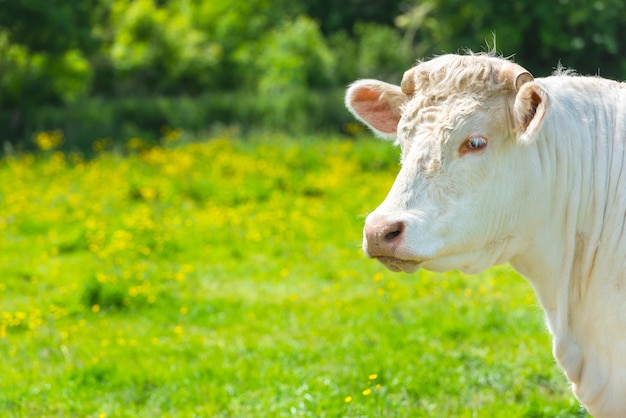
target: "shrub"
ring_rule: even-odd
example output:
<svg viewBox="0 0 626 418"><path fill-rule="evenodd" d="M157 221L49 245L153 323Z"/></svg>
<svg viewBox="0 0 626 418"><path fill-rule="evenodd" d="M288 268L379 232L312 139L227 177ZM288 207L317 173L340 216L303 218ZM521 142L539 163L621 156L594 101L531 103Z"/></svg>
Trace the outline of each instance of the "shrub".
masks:
<svg viewBox="0 0 626 418"><path fill-rule="evenodd" d="M195 91L200 88L211 86L211 72L220 60L222 51L218 44L210 42L203 33L192 25L190 12L183 9L176 9L173 5L158 7L153 0L141 0L130 2L123 0L113 2L110 20L110 25L113 35L109 48L110 59L113 67L121 79L118 88L127 94L181 91Z"/></svg>
<svg viewBox="0 0 626 418"><path fill-rule="evenodd" d="M9 43L8 35L0 30L0 106L13 107L36 104L61 103L72 103L84 97L89 93L91 80L93 75L92 67L79 49L72 49L60 54L54 54L38 52L34 53L24 46Z"/></svg>
<svg viewBox="0 0 626 418"><path fill-rule="evenodd" d="M399 83L403 71L412 66L416 58L408 51L402 48L403 41L398 31L390 27L373 24L362 23L355 26L355 30L358 40L358 46L356 74L358 77L377 78L385 80L394 80Z"/></svg>

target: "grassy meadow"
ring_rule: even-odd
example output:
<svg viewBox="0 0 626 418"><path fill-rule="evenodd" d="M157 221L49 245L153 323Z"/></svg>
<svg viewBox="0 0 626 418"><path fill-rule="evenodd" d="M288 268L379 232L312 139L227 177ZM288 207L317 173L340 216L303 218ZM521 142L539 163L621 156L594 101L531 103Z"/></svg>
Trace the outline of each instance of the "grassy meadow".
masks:
<svg viewBox="0 0 626 418"><path fill-rule="evenodd" d="M184 142L175 131L167 131L160 146L148 146L137 138L129 141L124 152L107 150L107 141L94 143L97 155L91 159L57 150L60 133L43 133L36 137L40 152L2 157L0 168L0 417L560 417L585 416L551 356L551 345L541 311L529 285L506 265L475 276L422 272L412 275L392 273L360 253L363 218L383 200L398 170L398 149L373 139L299 138L266 135L244 141L226 134L199 142Z"/></svg>

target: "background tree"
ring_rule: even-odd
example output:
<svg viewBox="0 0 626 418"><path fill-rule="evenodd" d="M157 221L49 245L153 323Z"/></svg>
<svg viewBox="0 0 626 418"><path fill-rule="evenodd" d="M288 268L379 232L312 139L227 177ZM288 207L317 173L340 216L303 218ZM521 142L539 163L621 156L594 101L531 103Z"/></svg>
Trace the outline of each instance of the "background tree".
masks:
<svg viewBox="0 0 626 418"><path fill-rule="evenodd" d="M534 2L516 1L480 0L469 3L459 0L426 0L417 4L409 11L396 19L397 25L409 34L407 42L415 47L417 55L428 55L446 52L454 52L463 48L477 49L485 46L495 35L498 50L505 55L515 55L515 59L537 75L547 75L561 62L564 66L576 69L583 74L600 74L606 77L622 79L625 68L624 52L626 47L620 37L626 28L626 5L618 0L599 0L591 3L583 0L538 1Z"/></svg>
<svg viewBox="0 0 626 418"><path fill-rule="evenodd" d="M71 49L88 50L94 49L98 45L92 35L92 29L102 16L100 0L82 0L78 2L69 2L61 0L22 0L18 1L6 0L0 0L0 27L8 36L10 42L22 45L33 53L62 54Z"/></svg>

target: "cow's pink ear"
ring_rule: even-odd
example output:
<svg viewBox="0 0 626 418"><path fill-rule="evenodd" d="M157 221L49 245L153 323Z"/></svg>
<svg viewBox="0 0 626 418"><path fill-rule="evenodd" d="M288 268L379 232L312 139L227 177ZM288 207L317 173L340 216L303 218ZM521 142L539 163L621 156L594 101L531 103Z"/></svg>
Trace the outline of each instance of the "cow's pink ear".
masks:
<svg viewBox="0 0 626 418"><path fill-rule="evenodd" d="M536 82L530 82L522 85L517 94L514 105L514 116L517 132L518 130L518 140L523 143L529 143L534 140L542 125L549 103L549 99L545 90Z"/></svg>
<svg viewBox="0 0 626 418"><path fill-rule="evenodd" d="M345 99L346 106L356 118L363 122L369 127L378 135L385 138L395 138L398 124L401 116L400 107L408 100L408 96L404 94L398 86L376 80L359 80L351 85L347 91Z"/></svg>

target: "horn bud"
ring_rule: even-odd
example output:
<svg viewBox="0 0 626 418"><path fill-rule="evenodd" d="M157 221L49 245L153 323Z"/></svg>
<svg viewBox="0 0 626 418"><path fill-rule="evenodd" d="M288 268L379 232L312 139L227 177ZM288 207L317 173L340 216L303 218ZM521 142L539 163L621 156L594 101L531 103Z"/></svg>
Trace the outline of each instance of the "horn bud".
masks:
<svg viewBox="0 0 626 418"><path fill-rule="evenodd" d="M404 94L409 95L415 92L415 81L414 79L415 67L414 67L404 72L401 83L401 89Z"/></svg>
<svg viewBox="0 0 626 418"><path fill-rule="evenodd" d="M498 78L505 83L506 87L510 90L519 91L522 85L528 82L532 82L534 78L529 71L517 64L513 63L509 63L501 69L498 75Z"/></svg>

